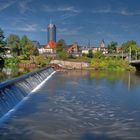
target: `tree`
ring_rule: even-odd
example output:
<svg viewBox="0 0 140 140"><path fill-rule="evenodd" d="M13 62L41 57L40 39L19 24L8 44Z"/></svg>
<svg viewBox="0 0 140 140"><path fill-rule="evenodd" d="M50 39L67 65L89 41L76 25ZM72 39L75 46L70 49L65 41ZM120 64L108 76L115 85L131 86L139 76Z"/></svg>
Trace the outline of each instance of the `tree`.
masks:
<svg viewBox="0 0 140 140"><path fill-rule="evenodd" d="M21 39L20 43L22 47L22 54L26 57L24 58L30 59L30 56L39 55L39 52L35 45L35 42L32 42L25 34Z"/></svg>
<svg viewBox="0 0 140 140"><path fill-rule="evenodd" d="M93 58L93 53L91 48L88 52L88 53L87 57L92 58Z"/></svg>
<svg viewBox="0 0 140 140"><path fill-rule="evenodd" d="M30 50L31 55L38 56L39 54L39 52L37 48L33 46L32 47L31 52Z"/></svg>
<svg viewBox="0 0 140 140"><path fill-rule="evenodd" d="M35 63L40 66L45 66L48 62L49 64L49 59L48 59L43 55L39 55L35 57Z"/></svg>
<svg viewBox="0 0 140 140"><path fill-rule="evenodd" d="M0 27L0 54L1 56L4 55L5 50L4 52L5 49L4 48L6 44L6 42L4 40L5 36L4 38L4 33L2 29Z"/></svg>
<svg viewBox="0 0 140 140"><path fill-rule="evenodd" d="M14 56L18 56L22 53L21 52L20 39L18 35L12 34L11 33L7 39L7 44L9 48L10 48L13 55Z"/></svg>
<svg viewBox="0 0 140 140"><path fill-rule="evenodd" d="M20 44L22 49L22 53L23 55L27 53L26 52L25 46L29 44L30 42L29 38L25 35L21 38Z"/></svg>
<svg viewBox="0 0 140 140"><path fill-rule="evenodd" d="M57 42L56 51L57 53L63 51L65 49L66 51L66 44L64 40L62 39Z"/></svg>
<svg viewBox="0 0 140 140"><path fill-rule="evenodd" d="M122 47L122 49L125 53L129 53L131 47L132 52L133 50L137 50L138 49L138 45L136 41L131 40L129 41L128 41L122 44L121 49Z"/></svg>
<svg viewBox="0 0 140 140"><path fill-rule="evenodd" d="M66 50L66 45L65 41L61 39L61 41L60 39L57 43L56 49L56 53L57 53L59 58L64 60L65 59L68 57L68 54Z"/></svg>
<svg viewBox="0 0 140 140"><path fill-rule="evenodd" d="M123 43L121 47L124 52L129 54L130 52L130 48L131 50L131 58L134 59L136 58L136 54L138 51L138 56L139 58L139 54L138 50L139 52L139 48L137 42L133 40L129 40L131 41L128 41L124 43Z"/></svg>
<svg viewBox="0 0 140 140"><path fill-rule="evenodd" d="M113 41L108 45L108 53L115 53L116 51L116 50L118 43Z"/></svg>

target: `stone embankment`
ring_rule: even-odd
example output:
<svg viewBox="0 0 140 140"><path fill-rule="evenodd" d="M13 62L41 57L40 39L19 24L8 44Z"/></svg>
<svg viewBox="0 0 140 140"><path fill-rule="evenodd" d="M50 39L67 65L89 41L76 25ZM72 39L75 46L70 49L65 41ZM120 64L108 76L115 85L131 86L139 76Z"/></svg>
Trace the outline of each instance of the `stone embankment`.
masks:
<svg viewBox="0 0 140 140"><path fill-rule="evenodd" d="M57 60L53 60L49 63L53 64L57 64L61 67L67 69L87 69L89 66L90 65L86 62L73 62L69 61Z"/></svg>

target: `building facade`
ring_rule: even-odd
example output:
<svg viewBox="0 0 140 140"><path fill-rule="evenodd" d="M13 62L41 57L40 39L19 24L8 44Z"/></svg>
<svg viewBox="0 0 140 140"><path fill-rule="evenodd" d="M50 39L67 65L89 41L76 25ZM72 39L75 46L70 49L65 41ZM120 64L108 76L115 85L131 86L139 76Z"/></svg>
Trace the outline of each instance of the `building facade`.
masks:
<svg viewBox="0 0 140 140"><path fill-rule="evenodd" d="M48 44L51 40L52 41L56 42L56 26L55 25L50 23L48 26Z"/></svg>

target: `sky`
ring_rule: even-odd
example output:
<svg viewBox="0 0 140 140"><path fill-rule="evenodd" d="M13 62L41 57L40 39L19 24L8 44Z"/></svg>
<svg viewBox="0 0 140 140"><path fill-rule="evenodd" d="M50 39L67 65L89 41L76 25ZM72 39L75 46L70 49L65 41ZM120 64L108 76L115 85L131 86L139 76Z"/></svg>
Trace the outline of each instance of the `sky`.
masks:
<svg viewBox="0 0 140 140"><path fill-rule="evenodd" d="M40 44L47 44L47 27L51 20L51 22L56 25L57 29L57 40L61 39L65 40L67 44L72 44L74 41L83 46L86 46L90 40L90 45L98 47L103 38L106 44L112 41L116 41L119 45L129 40L136 40L140 45L140 0L0 0L0 27L4 32L6 38L10 34L16 34L20 36L27 35L32 40L36 40L40 42Z"/></svg>

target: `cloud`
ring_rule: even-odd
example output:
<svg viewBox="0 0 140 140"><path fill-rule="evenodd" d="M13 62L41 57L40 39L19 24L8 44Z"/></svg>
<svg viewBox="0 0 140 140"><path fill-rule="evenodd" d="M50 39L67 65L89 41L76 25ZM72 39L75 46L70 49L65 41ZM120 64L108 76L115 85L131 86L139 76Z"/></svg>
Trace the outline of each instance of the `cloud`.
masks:
<svg viewBox="0 0 140 140"><path fill-rule="evenodd" d="M77 16L77 13L66 13L62 15L61 16L60 18L64 20L65 19L67 19L71 17Z"/></svg>
<svg viewBox="0 0 140 140"><path fill-rule="evenodd" d="M66 36L75 35L79 35L80 34L80 30L84 27L79 27L77 28L70 29L66 28L58 28L57 31L58 29L58 34L63 35L68 35Z"/></svg>
<svg viewBox="0 0 140 140"><path fill-rule="evenodd" d="M93 10L92 13L95 14L119 14L125 16L131 16L140 15L140 11L128 11L126 8L124 9L125 8L121 9L114 10L110 8L105 8L107 9L101 9Z"/></svg>
<svg viewBox="0 0 140 140"><path fill-rule="evenodd" d="M47 28L43 28L39 31L43 32L47 32Z"/></svg>
<svg viewBox="0 0 140 140"><path fill-rule="evenodd" d="M25 1L21 1L18 3L19 9L22 14L28 11L32 11L31 7L28 5L34 0L23 0Z"/></svg>
<svg viewBox="0 0 140 140"><path fill-rule="evenodd" d="M36 24L27 24L23 27L17 27L15 30L29 32L34 32L38 31L38 25Z"/></svg>
<svg viewBox="0 0 140 140"><path fill-rule="evenodd" d="M78 13L81 11L76 9L72 6L58 7L54 7L46 5L43 6L44 11L49 12L69 12Z"/></svg>
<svg viewBox="0 0 140 140"><path fill-rule="evenodd" d="M8 8L13 5L16 1L14 0L12 1L7 1L3 3L2 1L0 4L0 11L2 11Z"/></svg>

